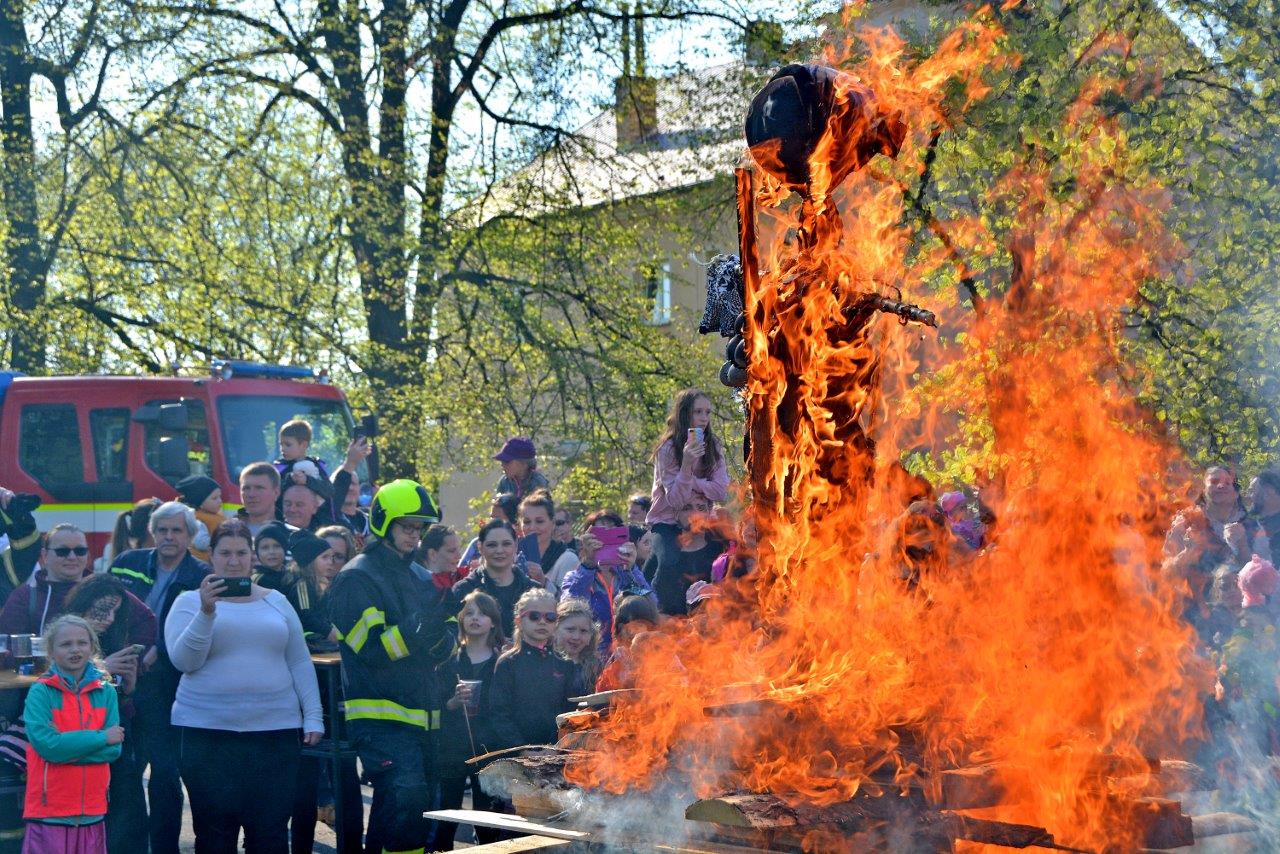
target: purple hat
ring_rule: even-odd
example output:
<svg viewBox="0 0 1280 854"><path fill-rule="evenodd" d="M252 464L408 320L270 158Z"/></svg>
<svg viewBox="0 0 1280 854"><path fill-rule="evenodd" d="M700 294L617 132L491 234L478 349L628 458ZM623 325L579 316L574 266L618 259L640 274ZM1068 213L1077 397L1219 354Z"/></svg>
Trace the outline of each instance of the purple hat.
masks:
<svg viewBox="0 0 1280 854"><path fill-rule="evenodd" d="M502 462L517 460L528 460L536 457L536 449L531 439L526 437L514 437L507 440L499 452L493 459Z"/></svg>

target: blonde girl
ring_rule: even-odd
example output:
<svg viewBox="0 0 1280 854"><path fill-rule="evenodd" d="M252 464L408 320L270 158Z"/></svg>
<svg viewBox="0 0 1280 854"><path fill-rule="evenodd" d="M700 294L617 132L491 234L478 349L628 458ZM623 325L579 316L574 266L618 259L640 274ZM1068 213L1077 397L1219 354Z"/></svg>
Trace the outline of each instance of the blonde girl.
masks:
<svg viewBox="0 0 1280 854"><path fill-rule="evenodd" d="M556 600L546 589L537 588L524 593L516 604L513 644L496 662L490 695L496 749L532 744L551 744L557 740L556 716L570 709L569 697L577 692L577 666L554 652L554 637L558 615Z"/></svg>
<svg viewBox="0 0 1280 854"><path fill-rule="evenodd" d="M78 616L64 615L52 621L45 631L46 648L53 665L28 692L23 713L29 743L27 747L27 781L24 816L27 822L22 852L81 852L85 854L106 854L105 822L110 763L119 757L125 733L120 724L116 692L108 678L93 661L101 654L96 635L86 620Z"/></svg>
<svg viewBox="0 0 1280 854"><path fill-rule="evenodd" d="M583 694L592 692L601 669L599 650L601 638L601 628L594 618L589 602L583 598L566 596L557 606L558 617L555 640L556 651L572 662L578 665L580 689Z"/></svg>

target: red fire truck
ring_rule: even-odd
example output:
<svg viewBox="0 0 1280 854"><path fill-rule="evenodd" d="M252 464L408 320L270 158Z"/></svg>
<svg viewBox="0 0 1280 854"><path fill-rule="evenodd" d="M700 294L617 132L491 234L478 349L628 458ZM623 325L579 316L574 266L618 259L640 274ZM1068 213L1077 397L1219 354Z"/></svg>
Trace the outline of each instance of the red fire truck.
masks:
<svg viewBox="0 0 1280 854"><path fill-rule="evenodd" d="M309 453L329 462L331 470L340 465L356 425L343 392L310 369L218 360L207 376L144 377L104 376L28 377L0 370L0 485L20 493L36 493L44 501L36 516L42 531L59 521L75 523L89 534L92 551L101 554L120 511L145 498L174 499L175 483L190 474L207 474L221 485L225 509L238 507L238 474L248 463L278 458L278 428L296 417L310 422L314 437Z"/></svg>

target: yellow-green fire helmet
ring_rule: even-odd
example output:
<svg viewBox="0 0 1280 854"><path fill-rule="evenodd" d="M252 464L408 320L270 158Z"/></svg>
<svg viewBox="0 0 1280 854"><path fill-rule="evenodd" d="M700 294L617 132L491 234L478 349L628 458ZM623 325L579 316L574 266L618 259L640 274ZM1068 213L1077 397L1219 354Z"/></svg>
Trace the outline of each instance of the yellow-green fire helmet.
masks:
<svg viewBox="0 0 1280 854"><path fill-rule="evenodd" d="M382 486L373 497L370 515L370 528L378 537L386 537L390 524L397 519L410 519L422 521L429 524L439 522L442 515L436 502L423 486L409 479L398 479Z"/></svg>

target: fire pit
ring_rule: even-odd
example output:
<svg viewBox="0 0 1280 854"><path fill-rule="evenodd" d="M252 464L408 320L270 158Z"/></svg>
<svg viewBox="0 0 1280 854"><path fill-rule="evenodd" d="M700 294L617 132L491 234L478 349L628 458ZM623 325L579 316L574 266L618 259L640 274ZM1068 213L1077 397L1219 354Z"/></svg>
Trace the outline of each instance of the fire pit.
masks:
<svg viewBox="0 0 1280 854"><path fill-rule="evenodd" d="M757 574L684 622L671 622L636 654L637 689L566 717L560 746L484 758L483 786L513 802L520 818L456 814L452 820L492 822L600 847L702 851L947 851L980 845L1079 851L1181 848L1209 835L1249 831L1252 822L1234 815L1190 817L1167 795L1213 787L1206 774L1180 757L1198 725L1203 678L1176 597L1150 570L1161 536L1151 473L1164 471L1174 450L1141 428L1141 416L1116 372L1116 314L1140 281L1157 271L1163 235L1155 185L1120 180L1124 138L1083 96L1062 131L1087 142L1069 182L1040 160L1018 165L1002 185L1012 218L1009 274L965 312L954 299L937 301L938 315L909 301L927 294L922 269L955 259L957 240L944 223L930 222L942 249L921 262L905 224L943 128L953 125L947 93L982 97L984 72L1002 62L997 26L977 19L964 24L923 61L907 61L902 42L884 31L867 35L867 58L847 72L820 65L786 66L754 100L745 125L752 163L739 171L740 255L713 265L704 329L729 337L722 380L740 390L747 412L748 509L758 531ZM928 491L901 466L907 451L937 445L955 419L947 407L980 408L999 537L981 552L959 555L912 501ZM936 325L942 334L921 341L920 328Z"/></svg>

